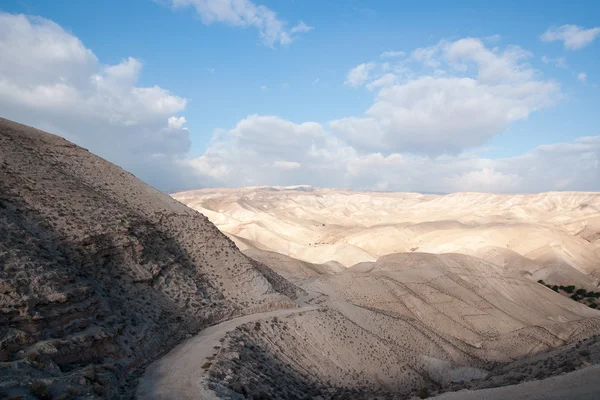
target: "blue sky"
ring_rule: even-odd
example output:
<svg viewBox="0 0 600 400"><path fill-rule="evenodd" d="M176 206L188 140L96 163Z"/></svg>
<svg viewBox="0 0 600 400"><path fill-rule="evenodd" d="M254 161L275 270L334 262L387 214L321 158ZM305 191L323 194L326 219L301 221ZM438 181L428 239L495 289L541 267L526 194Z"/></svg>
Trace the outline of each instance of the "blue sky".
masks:
<svg viewBox="0 0 600 400"><path fill-rule="evenodd" d="M359 1L140 0L64 1L4 0L0 8L8 16L26 15L35 27L34 15L52 22L96 56L86 64L86 71L119 64L131 57L140 62L133 82L118 84L135 87L160 87L186 103L171 109L173 116L186 118L181 137L164 136L157 122L164 110L156 113L156 121L148 115L151 109L130 111L147 119L115 125L114 117L106 117L108 127L85 135L77 131L83 124L35 102L6 104L3 116L52 130L133 171L146 180L164 190L206 186L231 186L261 184L308 184L369 189L438 191L471 190L493 191L600 190L596 142L585 148L583 169L556 179L529 174L550 160L537 160L536 146L569 143L576 149L578 138L599 136L598 125L600 40L594 29L600 25L600 4L593 1L546 1L542 6L536 2L499 1L415 2ZM477 102L477 95L490 100L490 106L499 105L499 115L475 109L471 117L462 105L435 102ZM492 68L509 63L507 70L487 81L478 78L494 54L501 55ZM252 22L232 23L250 9L260 18L268 14L272 19L261 28ZM126 151L112 152L110 129L128 137ZM363 63L369 75L356 84L349 83L349 73ZM415 50L437 47L436 60L415 60ZM408 173L417 167L443 177L424 185L422 176ZM449 78L470 78L478 84L471 98L467 88ZM383 86L368 86L391 70L396 78ZM451 52L469 67L462 71L448 62ZM366 121L365 113L385 96L376 116ZM0 71L7 82L20 80L14 69ZM261 38L261 30L275 29L275 39ZM384 58L382 52L405 52L401 57ZM450 130L453 112L462 122ZM417 98L419 91L431 91L431 98ZM308 28L292 33L301 20ZM471 46L468 54L453 44ZM514 60L509 48L523 53ZM424 103L423 108L411 109L411 103ZM516 158L523 166L510 168ZM172 149L161 153L151 146ZM280 149L265 148L265 141ZM398 116L404 107L410 115ZM525 100L520 93L531 89ZM381 173L382 164L391 172ZM569 155L581 160L581 153ZM12 37L5 31L5 42ZM213 138L215 130L223 133Z"/></svg>

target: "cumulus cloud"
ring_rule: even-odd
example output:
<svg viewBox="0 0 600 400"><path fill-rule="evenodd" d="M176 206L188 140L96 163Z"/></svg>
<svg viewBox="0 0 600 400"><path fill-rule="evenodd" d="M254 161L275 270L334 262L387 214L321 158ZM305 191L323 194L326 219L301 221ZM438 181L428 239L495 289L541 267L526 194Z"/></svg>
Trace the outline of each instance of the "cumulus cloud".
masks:
<svg viewBox="0 0 600 400"><path fill-rule="evenodd" d="M541 36L541 40L545 42L562 41L566 49L575 50L583 48L593 42L600 34L600 27L596 27L588 29L575 25L568 24L558 27L552 27L545 31Z"/></svg>
<svg viewBox="0 0 600 400"><path fill-rule="evenodd" d="M273 48L276 44L286 45L292 42L292 35L307 32L314 28L301 21L289 31L286 28L286 24L283 20L279 19L274 11L263 5L258 5L249 0L166 0L171 6L177 9L182 8L193 7L201 19L203 23L208 25L215 22L222 23L237 27L249 27L257 29L264 43Z"/></svg>
<svg viewBox="0 0 600 400"><path fill-rule="evenodd" d="M200 159L206 170L217 170L228 164L229 174L221 174L221 180L226 186L311 184L317 186L385 190L438 192L469 191L514 192L531 192L549 190L599 190L600 137L581 138L569 143L541 146L517 157L494 159L485 158L481 151L471 151L491 137L503 131L510 123L551 105L560 97L560 89L556 83L544 79L526 63L532 54L516 46L488 49L481 40L468 38L450 42L443 41L432 47L420 49L407 60L388 64L387 68L375 63L362 64L355 69L352 82L365 85L376 93L375 103L367 110L365 117L350 117L332 121L325 125L313 123L295 123L275 117L250 116L219 138ZM287 164L300 167L289 169L284 174L273 170ZM432 71L430 75L415 71L414 63Z"/></svg>
<svg viewBox="0 0 600 400"><path fill-rule="evenodd" d="M290 32L293 33L305 33L310 31L314 29L313 25L312 27L303 22L305 21L300 21L297 25L291 28Z"/></svg>
<svg viewBox="0 0 600 400"><path fill-rule="evenodd" d="M530 192L549 190L600 190L600 137L583 137L570 142L540 146L525 154L510 158L488 159L481 150L472 150L511 123L551 104L561 92L556 84L543 78L526 63L530 53L516 47L490 50L477 39L442 42L399 60L388 59L387 67L373 63L364 64L352 81L370 88L374 94L374 104L361 116L352 116L324 124L312 122L292 122L276 116L249 115L229 129L216 131L206 151L200 157L190 158L190 136L183 113L188 101L160 87L139 85L144 63L130 56L113 65L104 65L79 39L52 22L41 18L0 13L0 109L3 116L58 134L127 169L159 189L170 190L209 186L271 185L310 184L316 186L360 189L447 192L457 191Z"/></svg>
<svg viewBox="0 0 600 400"><path fill-rule="evenodd" d="M522 180L521 176L514 174L507 174L496 171L492 168L483 168L483 169L466 172L462 174L446 178L444 183L447 188L452 188L452 191L456 191L471 192L475 191L480 192L513 192L519 188Z"/></svg>
<svg viewBox="0 0 600 400"><path fill-rule="evenodd" d="M392 73L387 73L375 80L366 85L369 90L373 90L385 87L389 87L394 85L397 83L398 79L396 75Z"/></svg>
<svg viewBox="0 0 600 400"><path fill-rule="evenodd" d="M347 77L345 84L349 86L354 87L358 86L362 84L369 79L369 74L376 66L374 62L367 63L363 63L353 68L348 72Z"/></svg>
<svg viewBox="0 0 600 400"><path fill-rule="evenodd" d="M309 184L315 186L378 190L438 192L472 191L506 193L527 193L554 190L600 190L600 136L579 138L572 142L538 146L529 152L515 157L495 159L486 158L482 152L465 152L455 155L426 156L394 153L385 155L380 152L360 154L353 147L318 125L297 124L274 117L252 116L225 133L201 157L188 161L199 175L217 178L220 186Z"/></svg>
<svg viewBox="0 0 600 400"><path fill-rule="evenodd" d="M286 170L297 169L301 167L301 165L299 162L285 161L277 161L273 163L273 167Z"/></svg>
<svg viewBox="0 0 600 400"><path fill-rule="evenodd" d="M177 117L173 116L168 118L168 127L169 129L178 130L186 130L188 129L182 126L187 122L185 118L186 117Z"/></svg>
<svg viewBox="0 0 600 400"><path fill-rule="evenodd" d="M577 75L577 79L581 82L584 82L584 84L587 80L587 74L584 72L582 72Z"/></svg>
<svg viewBox="0 0 600 400"><path fill-rule="evenodd" d="M380 54L381 59L382 58L391 58L402 57L406 55L406 53L402 51L386 51Z"/></svg>
<svg viewBox="0 0 600 400"><path fill-rule="evenodd" d="M565 59L564 57L550 58L546 56L542 56L541 59L544 64L553 64L558 67L561 68L567 68L567 64Z"/></svg>
<svg viewBox="0 0 600 400"><path fill-rule="evenodd" d="M130 57L115 65L102 65L90 49L86 48L79 39L47 19L0 13L0 51L3 59L0 63L0 106L3 116L59 134L130 170L147 181L164 188L169 181L175 182L184 177L173 166L172 160L187 153L190 146L189 132L184 128L185 118L175 116L185 109L187 101L158 86L143 87L137 84L143 64L137 59Z"/></svg>
<svg viewBox="0 0 600 400"><path fill-rule="evenodd" d="M371 89L379 88L375 102L362 117L349 117L329 122L330 128L361 152L408 152L435 155L447 152L456 153L466 148L478 146L506 129L511 122L526 118L534 111L551 106L560 97L560 88L556 83L541 79L538 73L524 62L531 54L517 46L509 46L503 52L488 49L480 39L468 38L451 42L443 41L434 46L415 50L411 56L411 61L433 70L431 74L420 75L408 68L406 62L392 68L401 72L400 77L388 73L366 85ZM368 73L357 73L356 83L368 81Z"/></svg>

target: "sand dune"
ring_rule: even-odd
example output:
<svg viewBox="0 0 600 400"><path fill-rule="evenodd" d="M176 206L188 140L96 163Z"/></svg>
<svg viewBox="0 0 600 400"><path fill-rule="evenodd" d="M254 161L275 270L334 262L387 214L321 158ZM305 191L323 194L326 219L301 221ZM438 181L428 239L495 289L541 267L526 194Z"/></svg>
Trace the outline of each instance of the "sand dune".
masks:
<svg viewBox="0 0 600 400"><path fill-rule="evenodd" d="M499 195L479 193L459 193L447 195L425 195L414 193L359 192L328 189L272 187L256 187L236 189L209 189L177 193L172 196L204 214L242 248L255 248L279 253L318 265L333 260L349 267L357 263L374 261L384 255L404 252L459 253L480 257L495 264L535 276L542 276L559 284L570 280L594 287L600 280L600 193L573 192L547 193L531 195ZM550 273L551 268L561 273Z"/></svg>

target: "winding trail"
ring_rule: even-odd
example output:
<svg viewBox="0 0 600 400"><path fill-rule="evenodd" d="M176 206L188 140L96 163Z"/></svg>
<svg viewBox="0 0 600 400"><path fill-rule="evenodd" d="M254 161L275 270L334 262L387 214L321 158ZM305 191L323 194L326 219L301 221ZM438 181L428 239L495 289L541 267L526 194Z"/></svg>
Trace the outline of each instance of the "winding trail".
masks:
<svg viewBox="0 0 600 400"><path fill-rule="evenodd" d="M214 348L220 345L220 339L240 325L276 316L280 317L297 313L317 310L320 306L312 305L306 305L301 307L247 315L220 323L203 330L195 336L186 340L177 346L164 356L148 366L144 374L140 379L136 393L138 399L151 400L218 400L217 396L207 388L206 370L201 367L209 357L213 356L219 351Z"/></svg>

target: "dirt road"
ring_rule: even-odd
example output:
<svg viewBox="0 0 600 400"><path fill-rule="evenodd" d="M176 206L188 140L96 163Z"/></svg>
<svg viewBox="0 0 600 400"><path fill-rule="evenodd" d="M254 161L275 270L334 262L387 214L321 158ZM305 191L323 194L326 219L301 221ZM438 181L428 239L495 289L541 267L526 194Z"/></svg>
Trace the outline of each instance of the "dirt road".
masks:
<svg viewBox="0 0 600 400"><path fill-rule="evenodd" d="M220 340L230 331L243 324L276 316L281 317L296 313L317 310L319 306L304 306L299 308L279 310L270 312L253 314L226 321L208 328L177 346L166 355L153 363L148 367L139 382L137 390L137 398L147 400L208 400L219 399L206 386L206 370L201 367L207 360L217 352L214 347L220 344Z"/></svg>

